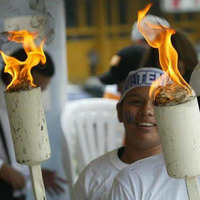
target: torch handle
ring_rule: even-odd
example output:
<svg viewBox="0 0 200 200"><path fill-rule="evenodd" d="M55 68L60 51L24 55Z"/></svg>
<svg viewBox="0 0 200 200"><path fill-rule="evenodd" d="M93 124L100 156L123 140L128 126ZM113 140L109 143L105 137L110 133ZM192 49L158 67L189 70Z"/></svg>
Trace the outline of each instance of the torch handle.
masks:
<svg viewBox="0 0 200 200"><path fill-rule="evenodd" d="M36 200L46 200L45 190L44 187L42 175L41 170L41 166L39 165L31 165L33 166L29 166L29 170L31 175L32 186L34 191L33 191L35 199Z"/></svg>
<svg viewBox="0 0 200 200"><path fill-rule="evenodd" d="M198 177L191 177L193 178L188 178L186 179L186 183L188 194L189 200L200 200L200 193L198 181Z"/></svg>

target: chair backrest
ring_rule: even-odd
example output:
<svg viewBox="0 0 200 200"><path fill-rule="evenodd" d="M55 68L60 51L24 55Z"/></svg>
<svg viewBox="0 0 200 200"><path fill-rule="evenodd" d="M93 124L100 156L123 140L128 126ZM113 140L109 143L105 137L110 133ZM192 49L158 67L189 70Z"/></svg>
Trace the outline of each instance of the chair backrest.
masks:
<svg viewBox="0 0 200 200"><path fill-rule="evenodd" d="M65 172L68 179L71 190L77 178L80 173L90 161L118 147L122 146L123 141L124 137L124 129L121 123L118 121L116 108L117 100L108 99L100 98L90 98L88 99L78 100L71 102L67 102L62 112L61 119L61 125L63 133L62 147L63 163Z"/></svg>

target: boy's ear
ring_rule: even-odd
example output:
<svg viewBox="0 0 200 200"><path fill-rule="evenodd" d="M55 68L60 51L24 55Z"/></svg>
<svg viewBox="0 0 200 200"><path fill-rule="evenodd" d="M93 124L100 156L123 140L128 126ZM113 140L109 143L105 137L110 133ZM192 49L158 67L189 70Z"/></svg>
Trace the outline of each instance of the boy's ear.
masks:
<svg viewBox="0 0 200 200"><path fill-rule="evenodd" d="M118 117L119 122L123 122L122 108L122 104L121 103L117 103L117 107L116 105Z"/></svg>

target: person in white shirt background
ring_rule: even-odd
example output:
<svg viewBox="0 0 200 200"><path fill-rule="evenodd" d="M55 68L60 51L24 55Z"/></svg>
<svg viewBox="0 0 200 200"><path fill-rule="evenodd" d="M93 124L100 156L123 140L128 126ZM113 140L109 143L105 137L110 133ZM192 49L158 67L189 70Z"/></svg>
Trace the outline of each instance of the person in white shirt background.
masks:
<svg viewBox="0 0 200 200"><path fill-rule="evenodd" d="M125 89L117 105L117 109L119 121L124 124L125 130L126 143L124 147L119 148L112 151L91 162L80 175L74 187L74 200L106 200L110 191L114 179L119 173L123 169L129 165L137 161L147 157L159 154L162 151L158 134L154 113L154 109L151 101L148 96L149 88L153 81L164 73L162 70L154 68L141 68L137 70L130 72L125 83Z"/></svg>
<svg viewBox="0 0 200 200"><path fill-rule="evenodd" d="M25 199L26 193L29 188L30 188L31 184L29 172L28 167L24 165L21 165L16 162L9 124L5 102L3 93L6 89L6 85L8 85L11 80L11 76L9 74L5 73L3 67L1 70L1 81L0 79L1 84L0 107L0 120L3 134L5 138L5 142L7 147L8 153L6 153L5 146L3 143L1 136L0 139L0 181L4 181L10 185L12 189L13 193L13 198L11 199L21 200ZM52 60L50 56L45 52L47 60L46 64L44 65L39 64L38 66L32 68L31 72L34 79L34 84L40 86L42 91L44 91L48 85L52 76L54 75L54 65ZM46 169L42 169L42 172L45 188L50 195L58 195L63 193L64 190L60 183L66 183L65 180L57 176L55 171L53 171ZM10 55L22 61L26 60L26 54L23 49L19 49ZM0 197L1 200L3 200L4 197ZM4 200L9 200L8 198Z"/></svg>

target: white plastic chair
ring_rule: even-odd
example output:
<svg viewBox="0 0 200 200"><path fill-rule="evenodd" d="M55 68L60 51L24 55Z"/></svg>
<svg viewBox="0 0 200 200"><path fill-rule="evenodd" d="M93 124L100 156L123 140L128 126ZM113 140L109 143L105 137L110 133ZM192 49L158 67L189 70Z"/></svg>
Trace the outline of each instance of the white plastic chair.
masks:
<svg viewBox="0 0 200 200"><path fill-rule="evenodd" d="M72 102L67 102L62 112L61 119L61 125L63 133L62 148L62 153L63 165L69 184L71 190L77 178L80 173L85 167L90 162L94 159L118 147L122 146L123 141L124 137L124 130L122 124L118 122L116 108L117 100L108 99L100 98L88 98L90 99L77 100Z"/></svg>

